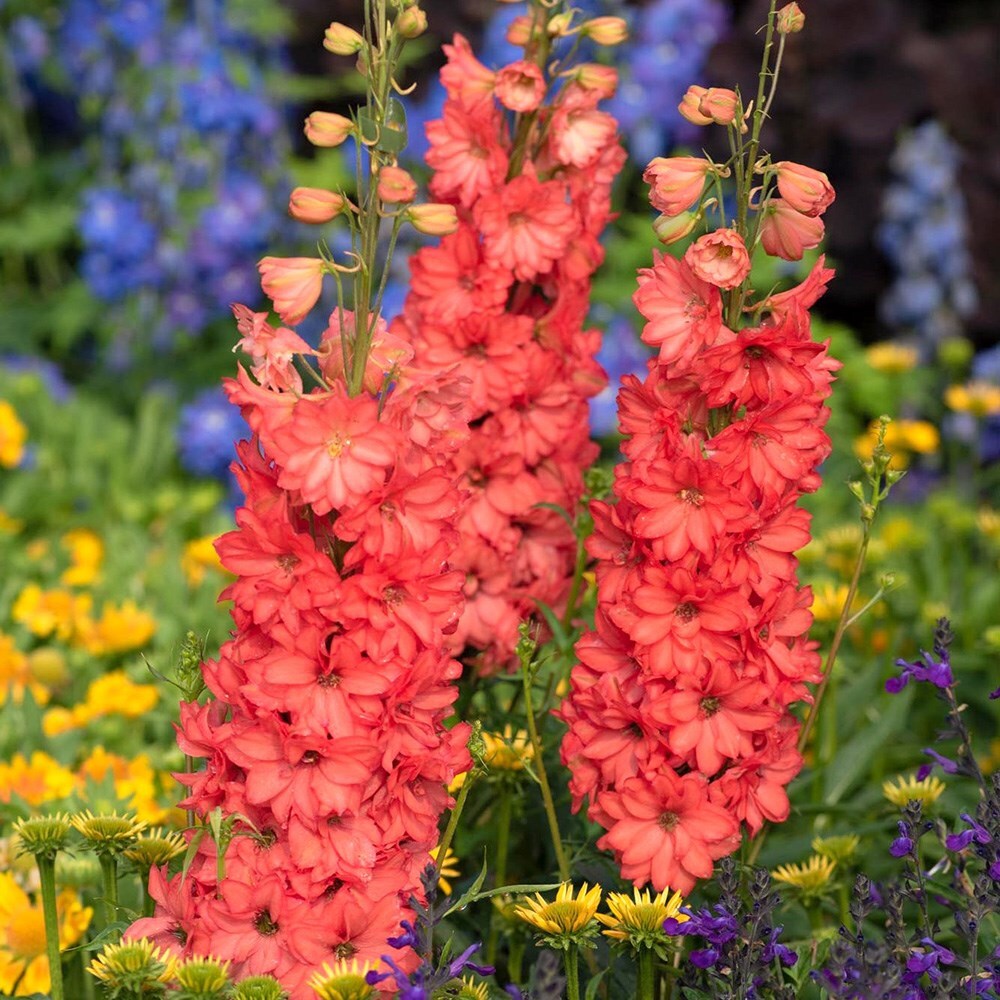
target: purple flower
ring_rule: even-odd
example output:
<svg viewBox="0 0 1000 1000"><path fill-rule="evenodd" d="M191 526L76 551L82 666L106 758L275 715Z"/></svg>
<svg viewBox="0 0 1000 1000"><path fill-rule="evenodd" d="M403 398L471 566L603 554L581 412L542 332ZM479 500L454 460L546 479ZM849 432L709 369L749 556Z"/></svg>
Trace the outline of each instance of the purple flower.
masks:
<svg viewBox="0 0 1000 1000"><path fill-rule="evenodd" d="M1000 686L996 690L992 691L989 695L989 699L994 700L1000 698Z"/></svg>
<svg viewBox="0 0 1000 1000"><path fill-rule="evenodd" d="M465 951L450 963L448 967L448 971L451 978L458 978L464 970L468 968L483 976L492 974L495 971L493 966L483 966L477 965L470 961L470 956L481 948L481 942L476 942L468 947Z"/></svg>
<svg viewBox="0 0 1000 1000"><path fill-rule="evenodd" d="M922 753L931 757L936 764L940 766L943 772L947 774L958 774L958 764L954 761L941 755L931 748L923 748ZM934 764L926 764L921 766L917 773L917 780L921 781L925 778L932 772Z"/></svg>
<svg viewBox="0 0 1000 1000"><path fill-rule="evenodd" d="M784 965L789 967L795 965L798 959L797 953L778 941L778 937L783 929L783 924L772 929L768 942L764 949L762 956L763 961L769 963L776 958Z"/></svg>
<svg viewBox="0 0 1000 1000"><path fill-rule="evenodd" d="M915 842L910 835L911 831L909 825L903 821L899 821L898 826L899 836L893 840L890 846L889 851L893 857L900 858L912 854L915 847Z"/></svg>
<svg viewBox="0 0 1000 1000"><path fill-rule="evenodd" d="M989 831L966 813L961 813L961 818L970 825L971 829L955 834L948 835L945 842L948 850L955 851L964 850L974 840L980 844L988 844L993 841Z"/></svg>
<svg viewBox="0 0 1000 1000"><path fill-rule="evenodd" d="M941 658L940 662L936 662L927 652L922 652L923 662L917 661L911 663L901 659L896 661L896 665L902 668L901 675L886 680L885 687L886 691L894 694L904 689L911 679L920 682L928 682L942 690L953 686L954 680L951 670L950 663L946 655Z"/></svg>
<svg viewBox="0 0 1000 1000"><path fill-rule="evenodd" d="M737 936L739 929L737 919L720 904L716 904L713 908L718 916L713 916L711 910L703 909L696 913L685 906L680 910L690 918L685 922L679 922L673 917L665 919L663 927L666 933L672 936L693 934L703 937L711 944L717 947L729 942Z"/></svg>
<svg viewBox="0 0 1000 1000"><path fill-rule="evenodd" d="M707 948L705 949L697 949L690 952L689 959L692 964L699 968L706 969L714 966L720 956L720 952L718 948Z"/></svg>
<svg viewBox="0 0 1000 1000"><path fill-rule="evenodd" d="M397 937L391 937L387 939L387 943L392 947L396 949L411 947L418 952L422 951L423 946L420 937L419 933L410 921L405 919L400 922L405 932Z"/></svg>

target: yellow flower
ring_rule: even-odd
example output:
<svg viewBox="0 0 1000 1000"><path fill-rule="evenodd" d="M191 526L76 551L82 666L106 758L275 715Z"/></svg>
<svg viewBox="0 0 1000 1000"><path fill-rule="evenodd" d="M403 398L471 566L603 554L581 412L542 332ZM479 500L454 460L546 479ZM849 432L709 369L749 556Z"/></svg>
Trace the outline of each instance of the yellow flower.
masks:
<svg viewBox="0 0 1000 1000"><path fill-rule="evenodd" d="M837 863L830 858L815 854L802 864L781 865L771 873L774 881L783 882L796 889L806 896L813 896L818 894L828 885Z"/></svg>
<svg viewBox="0 0 1000 1000"><path fill-rule="evenodd" d="M154 983L165 983L172 977L174 963L172 958L145 938L107 945L91 963L86 971L115 990L114 996L124 992L139 994L152 993L149 987Z"/></svg>
<svg viewBox="0 0 1000 1000"><path fill-rule="evenodd" d="M155 685L134 683L121 669L107 673L96 679L89 685L84 703L91 717L112 714L121 714L128 718L139 718L149 712L158 702L159 692Z"/></svg>
<svg viewBox="0 0 1000 1000"><path fill-rule="evenodd" d="M324 963L322 970L315 973L309 981L308 985L314 992L319 1000L367 1000L375 995L375 989L366 983L365 975L376 967L367 961L360 967L355 959L337 961L333 967Z"/></svg>
<svg viewBox="0 0 1000 1000"><path fill-rule="evenodd" d="M447 850L439 872L438 888L446 895L450 895L452 891L452 886L449 880L460 876L461 872L458 866L458 858L450 846ZM436 862L439 854L439 847L435 847L429 852L432 859Z"/></svg>
<svg viewBox="0 0 1000 1000"><path fill-rule="evenodd" d="M15 794L31 806L39 806L64 799L78 788L78 780L74 774L42 751L33 751L30 761L20 754L16 754L9 762L0 762L0 801L8 803Z"/></svg>
<svg viewBox="0 0 1000 1000"><path fill-rule="evenodd" d="M77 595L67 590L55 589L44 591L36 584L32 583L24 587L14 602L11 612L14 621L24 625L35 635L43 638L53 635L60 640L67 641L76 633L89 613L92 603L90 595Z"/></svg>
<svg viewBox="0 0 1000 1000"><path fill-rule="evenodd" d="M48 737L54 737L81 727L91 720L91 716L85 705L76 705L71 708L55 706L47 710L42 717L42 731Z"/></svg>
<svg viewBox="0 0 1000 1000"><path fill-rule="evenodd" d="M963 385L951 385L945 391L945 402L953 411L969 413L978 418L1000 413L1000 385L981 380L969 382Z"/></svg>
<svg viewBox="0 0 1000 1000"><path fill-rule="evenodd" d="M60 581L65 586L90 586L98 579L104 556L104 546L100 536L88 529L74 529L64 534L61 539L62 546L70 552L70 566L61 574Z"/></svg>
<svg viewBox="0 0 1000 1000"><path fill-rule="evenodd" d="M448 785L447 790L450 795L454 795L458 793L463 786L467 778L468 772L461 772L456 775Z"/></svg>
<svg viewBox="0 0 1000 1000"><path fill-rule="evenodd" d="M32 675L29 657L17 649L12 637L0 633L0 705L4 704L9 696L15 704L22 704L26 690L30 692L36 704L45 706L51 694L46 687L35 680Z"/></svg>
<svg viewBox="0 0 1000 1000"><path fill-rule="evenodd" d="M0 535L18 535L24 526L24 521L12 517L5 511L0 508Z"/></svg>
<svg viewBox="0 0 1000 1000"><path fill-rule="evenodd" d="M10 872L4 871L0 873L0 996L30 996L34 994L48 994L51 988L50 970L47 956L44 918L41 905L35 905ZM73 890L64 890L58 894L56 902L59 928L59 948L64 950L76 944L89 926L93 911L84 907Z"/></svg>
<svg viewBox="0 0 1000 1000"><path fill-rule="evenodd" d="M846 584L835 584L827 582L818 584L813 587L813 597L811 608L814 618L818 622L835 622L839 620L848 597L850 587ZM850 608L851 613L858 611L863 605L863 599L856 592Z"/></svg>
<svg viewBox="0 0 1000 1000"><path fill-rule="evenodd" d="M0 466L7 468L14 468L19 464L23 456L27 432L25 425L20 421L14 408L5 400L0 400Z"/></svg>
<svg viewBox="0 0 1000 1000"><path fill-rule="evenodd" d="M157 785L157 775L150 763L148 756L142 753L130 760L121 756L107 753L102 746L97 746L81 764L78 773L81 779L99 784L111 777L117 803L101 803L101 807L113 807L117 804L125 804L144 822L151 825L162 824L170 819L171 809L158 802Z"/></svg>
<svg viewBox="0 0 1000 1000"><path fill-rule="evenodd" d="M911 370L917 365L919 358L919 353L916 348L890 341L876 342L865 349L865 356L870 366L877 371L887 374L900 374Z"/></svg>
<svg viewBox="0 0 1000 1000"><path fill-rule="evenodd" d="M502 771L516 771L523 770L526 763L534 759L534 748L530 741L528 733L524 730L519 730L515 733L511 724L506 724L502 734L483 731L482 735L485 745L484 760L490 769Z"/></svg>
<svg viewBox="0 0 1000 1000"><path fill-rule="evenodd" d="M189 586L196 589L203 581L207 568L220 572L225 572L214 545L217 535L207 535L190 541L185 544L181 560L181 566Z"/></svg>
<svg viewBox="0 0 1000 1000"><path fill-rule="evenodd" d="M133 845L141 833L146 829L146 825L134 815L120 815L114 812L95 814L89 810L70 817L70 823L84 839L89 847L101 854L120 854Z"/></svg>
<svg viewBox="0 0 1000 1000"><path fill-rule="evenodd" d="M855 854L860 842L860 837L853 834L814 838L811 845L813 850L821 856L839 863L849 860Z"/></svg>
<svg viewBox="0 0 1000 1000"><path fill-rule="evenodd" d="M917 800L925 807L935 802L944 791L946 786L937 776L930 776L918 782L915 777L897 776L895 786L889 779L882 784L883 795L893 804L900 808L904 808L910 800Z"/></svg>
<svg viewBox="0 0 1000 1000"><path fill-rule="evenodd" d="M912 519L904 515L889 516L881 525L880 536L886 548L892 552L910 550L917 550L923 547L926 542L926 531Z"/></svg>
<svg viewBox="0 0 1000 1000"><path fill-rule="evenodd" d="M636 888L631 899L626 893L609 893L607 902L610 914L597 913L596 918L608 928L602 933L618 942L629 942L635 950L641 947L654 947L667 941L668 937L663 928L664 921L672 917L681 924L690 918L679 911L684 901L678 891L668 899L669 889L665 889L654 897L650 896L650 889L641 892Z"/></svg>
<svg viewBox="0 0 1000 1000"><path fill-rule="evenodd" d="M121 605L105 604L99 620L90 619L80 624L75 642L94 655L108 655L125 652L139 648L147 644L156 631L156 620L147 612L142 610L131 600L126 600Z"/></svg>
<svg viewBox="0 0 1000 1000"><path fill-rule="evenodd" d="M525 906L517 906L514 913L546 935L571 937L586 930L595 917L601 896L601 888L598 884L589 890L586 881L574 899L572 883L566 882L561 885L553 902L548 902L537 892L534 899L525 899Z"/></svg>
<svg viewBox="0 0 1000 1000"><path fill-rule="evenodd" d="M188 992L189 996L216 996L228 985L230 962L210 957L191 957L174 965L173 974L177 985Z"/></svg>
<svg viewBox="0 0 1000 1000"><path fill-rule="evenodd" d="M976 521L977 526L982 534L995 543L1000 543L1000 512L988 507L983 507L978 510Z"/></svg>
<svg viewBox="0 0 1000 1000"><path fill-rule="evenodd" d="M885 446L892 454L890 468L898 470L907 468L912 453L932 454L938 450L940 442L940 436L936 427L929 422L916 420L893 420L887 426L884 440ZM854 453L861 459L866 460L872 457L878 436L879 423L875 421L869 425L867 433L854 440Z"/></svg>

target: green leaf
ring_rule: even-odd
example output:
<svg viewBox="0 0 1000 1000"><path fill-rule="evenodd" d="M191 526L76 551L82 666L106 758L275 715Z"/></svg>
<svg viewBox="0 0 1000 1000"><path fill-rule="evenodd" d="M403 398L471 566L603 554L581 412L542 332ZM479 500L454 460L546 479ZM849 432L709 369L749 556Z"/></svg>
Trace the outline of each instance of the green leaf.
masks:
<svg viewBox="0 0 1000 1000"><path fill-rule="evenodd" d="M596 997L602 980L606 974L610 971L609 967L605 967L588 982L585 994L585 1000L592 1000Z"/></svg>
<svg viewBox="0 0 1000 1000"><path fill-rule="evenodd" d="M485 880L487 872L486 851L484 847L484 861L481 871L470 887L466 891L447 911L444 915L445 918L452 913L462 909L470 903L474 901L478 898L477 894Z"/></svg>
<svg viewBox="0 0 1000 1000"><path fill-rule="evenodd" d="M907 688L904 692L893 696L886 711L873 723L865 723L862 729L842 747L825 768L824 785L824 800L827 805L835 805L851 789L861 775L869 769L878 749L887 743L892 735L903 728L908 715L912 696L912 689Z"/></svg>

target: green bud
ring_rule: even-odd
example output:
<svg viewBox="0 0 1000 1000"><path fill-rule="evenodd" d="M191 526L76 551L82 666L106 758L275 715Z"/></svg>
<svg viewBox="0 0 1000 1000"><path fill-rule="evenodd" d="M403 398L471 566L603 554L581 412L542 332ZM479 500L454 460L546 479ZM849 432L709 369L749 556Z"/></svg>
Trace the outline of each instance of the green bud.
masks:
<svg viewBox="0 0 1000 1000"><path fill-rule="evenodd" d="M60 851L65 849L72 822L66 813L18 820L13 826L13 833L20 839L18 854L29 854L35 857L53 860Z"/></svg>

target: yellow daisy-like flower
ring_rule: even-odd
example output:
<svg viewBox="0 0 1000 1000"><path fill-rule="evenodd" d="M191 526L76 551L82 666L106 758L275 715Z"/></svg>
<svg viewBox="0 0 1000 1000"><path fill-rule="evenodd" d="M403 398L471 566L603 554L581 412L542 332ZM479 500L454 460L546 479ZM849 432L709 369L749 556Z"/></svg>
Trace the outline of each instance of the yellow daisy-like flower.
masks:
<svg viewBox="0 0 1000 1000"><path fill-rule="evenodd" d="M150 762L148 755L140 754L130 759L110 753L98 745L81 764L78 772L81 778L100 783L112 777L115 796L120 803L128 803L129 809L142 821L150 825L162 824L168 820L170 809L162 805L159 800L157 774ZM162 773L159 777L161 784L165 777Z"/></svg>
<svg viewBox="0 0 1000 1000"><path fill-rule="evenodd" d="M635 949L665 944L670 939L663 928L664 921L671 917L681 924L690 918L679 911L684 901L680 893L676 891L668 900L669 888L652 897L649 888L641 892L636 887L631 898L626 893L608 893L607 902L610 914L597 913L596 918L609 929L602 931L606 936L618 942L628 942Z"/></svg>
<svg viewBox="0 0 1000 1000"><path fill-rule="evenodd" d="M147 870L152 867L164 865L185 853L188 845L182 834L176 831L168 831L160 827L143 831L133 845L124 851L124 855L142 868Z"/></svg>
<svg viewBox="0 0 1000 1000"><path fill-rule="evenodd" d="M983 380L969 382L963 385L952 385L945 390L944 399L949 408L958 412L968 413L978 418L1000 413L1000 385Z"/></svg>
<svg viewBox="0 0 1000 1000"><path fill-rule="evenodd" d="M186 543L181 558L181 566L188 584L192 589L201 585L207 570L225 572L214 545L217 535L206 535Z"/></svg>
<svg viewBox="0 0 1000 1000"><path fill-rule="evenodd" d="M882 786L883 794L891 803L900 808L904 808L911 800L919 801L924 808L937 801L947 786L937 777L932 775L920 781L916 780L915 776L908 777L897 776L895 786L890 779L885 781Z"/></svg>
<svg viewBox="0 0 1000 1000"><path fill-rule="evenodd" d="M816 584L813 588L813 595L811 610L816 622L835 622L839 620L848 597L850 587L846 584L837 584L827 582ZM863 599L856 592L850 608L851 613L858 611L863 605Z"/></svg>
<svg viewBox="0 0 1000 1000"><path fill-rule="evenodd" d="M491 733L483 730L482 737L485 744L484 760L490 769L501 771L519 771L524 769L526 763L534 759L534 748L526 731L521 728L515 732L509 723L501 733Z"/></svg>
<svg viewBox="0 0 1000 1000"><path fill-rule="evenodd" d="M95 679L88 687L84 704L91 718L111 714L119 714L129 718L140 718L150 711L159 701L159 691L155 685L134 683L123 670L109 672Z"/></svg>
<svg viewBox="0 0 1000 1000"><path fill-rule="evenodd" d="M50 969L47 956L44 918L41 903L35 903L17 883L11 872L0 872L0 996L27 996L50 993L51 987ZM93 913L91 908L83 906L75 891L64 890L57 895L56 905L59 928L59 948L64 950L76 944L87 930Z"/></svg>
<svg viewBox="0 0 1000 1000"><path fill-rule="evenodd" d="M459 877L461 872L458 866L458 858L450 846L447 850L439 871L438 889L446 895L450 895L452 891L452 885L450 880ZM432 859L437 862L440 847L435 847L429 852Z"/></svg>
<svg viewBox="0 0 1000 1000"><path fill-rule="evenodd" d="M319 1000L367 1000L375 995L375 989L365 981L365 975L376 967L367 961L360 967L356 959L338 961L333 967L325 963L321 971L314 974L308 984Z"/></svg>
<svg viewBox="0 0 1000 1000"><path fill-rule="evenodd" d="M103 561L105 551L103 542L97 534L89 529L81 528L66 532L61 539L61 544L70 554L70 566L61 574L60 581L64 586L89 586L97 581Z"/></svg>
<svg viewBox="0 0 1000 1000"><path fill-rule="evenodd" d="M860 836L852 834L813 838L811 846L816 853L837 863L841 863L850 859L856 852L860 842Z"/></svg>
<svg viewBox="0 0 1000 1000"><path fill-rule="evenodd" d="M133 845L147 825L132 815L119 815L115 813L95 814L88 810L70 817L71 824L88 843L91 848L101 854L120 854Z"/></svg>
<svg viewBox="0 0 1000 1000"><path fill-rule="evenodd" d="M43 638L53 636L62 641L68 641L75 636L86 619L92 606L92 598L86 594L75 594L65 589L55 589L44 591L37 584L31 583L24 587L15 600L11 610L13 621L23 625L36 636Z"/></svg>
<svg viewBox="0 0 1000 1000"><path fill-rule="evenodd" d="M892 455L889 468L899 470L907 468L912 453L925 454L933 454L938 450L940 443L940 436L936 427L927 421L911 420L894 420L886 426L884 445ZM867 433L854 440L854 451L858 458L865 460L871 459L878 439L879 423L875 421L870 424Z"/></svg>
<svg viewBox="0 0 1000 1000"><path fill-rule="evenodd" d="M558 889L556 899L551 902L546 901L540 894L536 893L534 899L525 899L525 905L514 908L516 915L546 935L567 939L573 938L589 929L595 917L601 898L601 888L598 884L591 888L585 882L574 899L572 883L566 882Z"/></svg>
<svg viewBox="0 0 1000 1000"><path fill-rule="evenodd" d="M24 453L24 447L27 437L27 430L25 426L20 420L13 406L5 400L0 400L0 466L8 469L16 467L20 462Z"/></svg>
<svg viewBox="0 0 1000 1000"><path fill-rule="evenodd" d="M916 367L919 359L919 353L917 348L890 341L884 341L872 344L865 349L865 357L871 367L877 371L887 374L900 374L911 370Z"/></svg>
<svg viewBox="0 0 1000 1000"><path fill-rule="evenodd" d="M155 984L168 982L173 974L173 959L146 938L107 945L91 963L87 971L113 989L141 994L151 992L150 987Z"/></svg>
<svg viewBox="0 0 1000 1000"><path fill-rule="evenodd" d="M15 754L9 762L0 762L0 801L9 803L13 795L17 795L28 804L35 807L65 799L79 787L79 781L75 775L50 756L41 751L34 751L29 759L20 754Z"/></svg>
<svg viewBox="0 0 1000 1000"><path fill-rule="evenodd" d="M48 702L50 695L49 689L36 681L32 674L30 658L18 649L12 637L0 633L0 705L4 704L9 697L15 704L21 704L28 690L37 705L44 705Z"/></svg>
<svg viewBox="0 0 1000 1000"><path fill-rule="evenodd" d="M119 605L109 603L104 605L100 619L95 620L89 618L80 622L74 641L76 645L81 646L93 655L111 655L137 649L147 644L156 631L156 621L149 613L141 609L130 599Z"/></svg>
<svg viewBox="0 0 1000 1000"><path fill-rule="evenodd" d="M804 863L784 865L780 866L771 873L774 880L785 883L801 892L805 896L819 895L829 883L836 867L836 862L830 858L815 854Z"/></svg>

